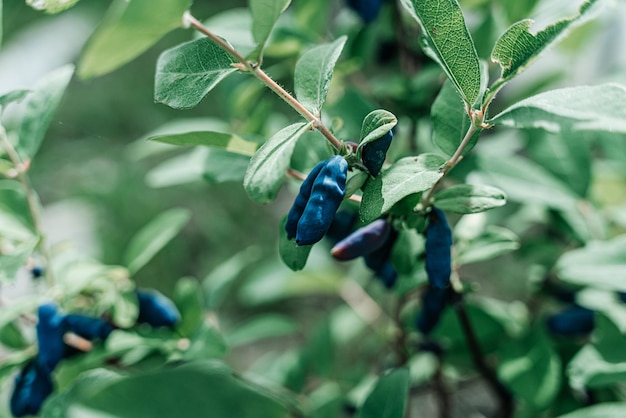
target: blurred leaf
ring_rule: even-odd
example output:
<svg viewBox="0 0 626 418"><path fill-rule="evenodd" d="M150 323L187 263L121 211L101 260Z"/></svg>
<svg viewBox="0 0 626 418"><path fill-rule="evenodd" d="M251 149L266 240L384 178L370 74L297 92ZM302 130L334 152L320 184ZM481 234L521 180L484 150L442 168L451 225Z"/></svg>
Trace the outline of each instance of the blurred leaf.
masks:
<svg viewBox="0 0 626 418"><path fill-rule="evenodd" d="M502 206L506 204L506 197L505 193L498 189L490 186L463 184L453 186L435 194L434 199L434 204L439 208L443 210L463 214L467 214L483 212L487 210Z"/></svg>
<svg viewBox="0 0 626 418"><path fill-rule="evenodd" d="M111 5L104 20L91 37L80 59L78 73L80 77L84 79L103 75L115 70L141 54L153 45L162 37L172 30L182 25L183 14L191 6L192 0L115 0Z"/></svg>
<svg viewBox="0 0 626 418"><path fill-rule="evenodd" d="M160 55L157 64L155 80L155 101L177 109L187 109L196 106L221 80L238 70L231 65L236 61L218 45L208 38L201 38L180 45L165 51Z"/></svg>
<svg viewBox="0 0 626 418"><path fill-rule="evenodd" d="M557 273L560 279L569 283L626 292L626 283L623 279L626 275L626 235L622 235L606 242L596 241L589 242L585 247L566 252L558 260L556 265Z"/></svg>
<svg viewBox="0 0 626 418"><path fill-rule="evenodd" d="M133 288L126 291L117 293L115 301L112 308L112 322L117 326L123 328L128 328L133 326L136 322L139 312L137 297Z"/></svg>
<svg viewBox="0 0 626 418"><path fill-rule="evenodd" d="M626 378L626 362L610 362L603 358L601 354L591 345L586 345L581 348L568 365L567 372L572 388L578 390L600 388L620 382L624 382Z"/></svg>
<svg viewBox="0 0 626 418"><path fill-rule="evenodd" d="M217 148L236 153L248 156L252 156L257 149L258 144L245 140L237 135L218 132L187 132L183 133L149 137L148 140L160 142L168 144L186 146L204 146Z"/></svg>
<svg viewBox="0 0 626 418"><path fill-rule="evenodd" d="M420 263L419 256L424 253L425 247L424 248L425 242L424 236L413 229L406 229L400 231L395 243L392 248L391 259L394 266L399 274L411 274Z"/></svg>
<svg viewBox="0 0 626 418"><path fill-rule="evenodd" d="M558 354L552 349L550 341L543 331L535 330L528 335L522 340L514 340L500 350L500 364L498 368L498 375L502 381L512 392L514 396L525 401L532 406L533 410L540 411L546 409L553 403L561 388L561 364Z"/></svg>
<svg viewBox="0 0 626 418"><path fill-rule="evenodd" d="M302 270L305 266L312 247L311 245L300 246L296 244L294 239L290 240L287 238L287 234L285 227L287 216L285 216L280 224L279 235L279 255L287 267L294 271Z"/></svg>
<svg viewBox="0 0 626 418"><path fill-rule="evenodd" d="M292 155L290 166L295 170L305 173L310 171L317 163L328 159L334 155L333 149L325 138L317 132L310 131L304 133L297 142Z"/></svg>
<svg viewBox="0 0 626 418"><path fill-rule="evenodd" d="M626 363L626 352L624 349L625 340L624 334L620 328L612 321L609 318L610 313L603 314L596 312L594 316L594 320L595 324L593 336L593 345L601 356L608 362L615 363ZM621 303L622 311L626 311L626 307Z"/></svg>
<svg viewBox="0 0 626 418"><path fill-rule="evenodd" d="M557 417L558 418L622 418L626 412L626 402L621 403L617 402L613 402L609 403L605 403L585 408L579 409L573 412Z"/></svg>
<svg viewBox="0 0 626 418"><path fill-rule="evenodd" d="M252 17L250 8L240 7L230 8L219 13L213 15L203 23L210 31L228 41L237 51L243 55L247 55L255 49L255 43L252 33ZM198 33L198 37L205 36ZM253 80L257 83L259 81Z"/></svg>
<svg viewBox="0 0 626 418"><path fill-rule="evenodd" d="M2 248L0 252L0 282L7 281L13 281L18 270L24 266L27 260L32 254L39 242L39 237L35 235L23 224L21 219L19 219L10 212L2 209L2 202L0 202L0 247ZM5 193L0 189L0 197L4 197Z"/></svg>
<svg viewBox="0 0 626 418"><path fill-rule="evenodd" d="M398 122L396 116L386 110L378 109L369 113L363 120L360 137L359 149L368 143L372 142L380 138L395 127Z"/></svg>
<svg viewBox="0 0 626 418"><path fill-rule="evenodd" d="M558 40L561 36L565 34L567 29L576 23L579 23L581 19L588 11L592 9L594 4L599 2L595 0L587 0L581 5L578 15L563 19L534 34L530 30L533 21L530 19L523 20L514 24L497 40L491 55L492 61L500 65L502 71L501 78L504 81L508 81L520 73L550 45Z"/></svg>
<svg viewBox="0 0 626 418"><path fill-rule="evenodd" d="M433 154L423 154L416 157L406 157L399 160L377 177L369 180L365 185L363 193L363 203L360 208L360 216L364 223L372 222L382 214L388 211L397 203L407 196L424 191L433 186L442 175L439 168L446 162L441 156Z"/></svg>
<svg viewBox="0 0 626 418"><path fill-rule="evenodd" d="M188 361L193 360L201 360L209 358L219 358L225 355L228 348L228 344L220 332L213 326L204 321L196 331L192 337L191 343L188 349L183 354L184 359Z"/></svg>
<svg viewBox="0 0 626 418"><path fill-rule="evenodd" d="M250 320L238 326L234 330L227 334L226 339L231 347L235 347L250 344L262 339L285 336L292 334L297 330L297 324L288 316L270 313L254 317Z"/></svg>
<svg viewBox="0 0 626 418"><path fill-rule="evenodd" d="M170 241L179 233L189 220L191 214L187 209L175 208L162 213L141 229L131 240L126 250L124 258L126 265L131 274L135 273L148 262Z"/></svg>
<svg viewBox="0 0 626 418"><path fill-rule="evenodd" d="M22 186L17 180L0 180L0 211L10 214L20 225L16 225L10 228L8 224L0 226L0 230L6 233L8 229L14 230L11 234L18 234L21 236L28 236L28 230L32 231L29 235L33 235L35 231L26 195Z"/></svg>
<svg viewBox="0 0 626 418"><path fill-rule="evenodd" d="M626 133L626 87L614 83L595 86L586 86L566 88L541 93L516 103L500 113L487 123L518 128L540 128L551 132L584 131Z"/></svg>
<svg viewBox="0 0 626 418"><path fill-rule="evenodd" d="M410 383L408 368L398 368L381 376L370 394L357 414L357 418L404 418Z"/></svg>
<svg viewBox="0 0 626 418"><path fill-rule="evenodd" d="M26 3L33 8L40 11L44 11L47 13L54 14L59 13L72 7L80 0L26 0Z"/></svg>
<svg viewBox="0 0 626 418"><path fill-rule="evenodd" d="M247 58L251 60L262 60L263 51L266 43L271 34L275 24L282 13L290 4L292 0L249 0L249 6L252 16L252 31L253 37L258 46Z"/></svg>
<svg viewBox="0 0 626 418"><path fill-rule="evenodd" d="M4 94L0 96L0 108L4 109L8 105L14 102L19 102L27 96L31 91L23 89L21 90L14 90ZM2 4L0 1L0 22L2 17L1 11L2 13ZM1 26L0 28L0 37L1 35Z"/></svg>
<svg viewBox="0 0 626 418"><path fill-rule="evenodd" d="M15 350L26 348L28 346L28 342L16 322L8 322L1 326L0 327L0 343L6 347L10 349Z"/></svg>
<svg viewBox="0 0 626 418"><path fill-rule="evenodd" d="M219 149L211 148L206 158L205 167L203 175L204 179L211 184L215 184L227 182L233 182L242 183L250 160L248 156Z"/></svg>
<svg viewBox="0 0 626 418"><path fill-rule="evenodd" d="M203 178L206 168L207 159L210 153L210 148L196 147L189 152L181 155L177 155L171 158L165 160L150 170L146 174L146 182L150 187L157 188L169 187L174 186L201 181Z"/></svg>
<svg viewBox="0 0 626 418"><path fill-rule="evenodd" d="M198 328L203 323L204 315L204 307L205 305L203 295L198 280L190 277L185 277L178 280L174 289L173 300L181 314L181 322L177 325L177 329L183 336L190 337Z"/></svg>
<svg viewBox="0 0 626 418"><path fill-rule="evenodd" d="M467 243L457 245L455 248L458 252L454 262L459 265L468 264L491 259L503 254L516 250L520 247L519 240L516 234L507 229L491 225L480 235Z"/></svg>
<svg viewBox="0 0 626 418"><path fill-rule="evenodd" d="M36 353L35 347L34 346L29 349L22 350L18 351L13 351L3 356L2 362L0 364L0 384L4 384L5 379L9 377L19 368L23 367L24 365L35 357Z"/></svg>
<svg viewBox="0 0 626 418"><path fill-rule="evenodd" d="M436 145L449 156L453 155L462 141L471 124L469 117L466 111L465 106L454 86L449 80L443 86L432 105L431 111L431 115L433 126L433 139ZM476 144L480 135L480 130L473 135L473 136L463 153L463 155L467 154Z"/></svg>
<svg viewBox="0 0 626 418"><path fill-rule="evenodd" d="M481 76L479 62L474 44L466 26L463 14L456 0L402 0L402 4L416 20L420 23L422 47L427 55L439 64L456 88L467 105L472 106L477 100L480 94Z"/></svg>
<svg viewBox="0 0 626 418"><path fill-rule="evenodd" d="M272 201L276 196L285 178L285 174L288 168L297 139L312 126L311 122L308 123L298 123L290 125L282 129L265 142L257 152L252 157L244 178L244 187L250 198L259 203L266 203Z"/></svg>
<svg viewBox="0 0 626 418"><path fill-rule="evenodd" d="M27 159L32 159L38 150L55 113L56 110L60 103L66 88L69 83L74 71L74 66L68 65L54 71L43 78L33 87L32 92L22 104L20 107L23 111L19 122L18 133L18 141L17 148Z"/></svg>
<svg viewBox="0 0 626 418"><path fill-rule="evenodd" d="M327 93L329 88L335 65L341 53L347 38L346 36L342 36L333 42L328 44L319 45L305 52L296 64L294 78L294 85L296 97L305 108L315 115L318 115L326 99Z"/></svg>

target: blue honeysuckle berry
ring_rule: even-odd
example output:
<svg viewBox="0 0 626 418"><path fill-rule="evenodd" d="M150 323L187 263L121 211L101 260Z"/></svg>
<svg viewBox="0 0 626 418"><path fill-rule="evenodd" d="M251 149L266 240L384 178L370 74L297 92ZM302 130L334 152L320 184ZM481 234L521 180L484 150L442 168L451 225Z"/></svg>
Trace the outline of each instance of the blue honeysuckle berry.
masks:
<svg viewBox="0 0 626 418"><path fill-rule="evenodd" d="M334 216L338 209L342 201L345 194L345 190L348 166L347 160L340 156L332 156L325 164L314 179L309 198L301 217L298 221L296 233L296 243L299 245L311 245L321 240L324 236L329 228Z"/></svg>
<svg viewBox="0 0 626 418"><path fill-rule="evenodd" d="M364 145L361 150L361 160L372 176L378 176L386 158L386 154L391 144L393 136L393 132L390 130L380 138Z"/></svg>
<svg viewBox="0 0 626 418"><path fill-rule="evenodd" d="M618 298L619 298L621 302L626 303L626 292L618 292Z"/></svg>
<svg viewBox="0 0 626 418"><path fill-rule="evenodd" d="M357 13L366 24L373 22L377 17L380 11L382 4L383 0L347 0L348 6Z"/></svg>
<svg viewBox="0 0 626 418"><path fill-rule="evenodd" d="M547 320L547 326L550 332L557 335L569 336L573 336L589 334L594 328L594 311L577 305L574 305L558 313L549 316Z"/></svg>
<svg viewBox="0 0 626 418"><path fill-rule="evenodd" d="M138 298L139 312L137 322L142 323L146 323L154 327L174 327L180 320L180 313L172 301L156 290L138 290L136 293Z"/></svg>
<svg viewBox="0 0 626 418"><path fill-rule="evenodd" d="M384 244L376 250L363 256L366 266L374 272L375 277L381 280L385 287L389 289L394 286L398 276L396 271L391 262L391 252L396 240L398 236L398 232L392 228Z"/></svg>
<svg viewBox="0 0 626 418"><path fill-rule="evenodd" d="M318 163L310 172L301 185L300 189L288 214L285 229L287 233L287 238L290 240L296 237L298 222L302 216L310 197L314 181L317 177L322 169L326 166L329 160L325 160Z"/></svg>
<svg viewBox="0 0 626 418"><path fill-rule="evenodd" d="M336 259L342 261L351 260L366 255L375 251L385 245L389 237L392 227L385 219L379 219L366 226L360 228L336 244L331 250L331 255Z"/></svg>
<svg viewBox="0 0 626 418"><path fill-rule="evenodd" d="M64 349L63 337L67 329L63 315L59 314L56 304L52 303L48 303L40 306L38 310L38 322L36 329L39 350L37 360L41 367L45 368L48 372L52 372L63 357Z"/></svg>
<svg viewBox="0 0 626 418"><path fill-rule="evenodd" d="M339 210L335 215L325 236L332 242L336 243L344 239L351 233L353 228L357 221L358 217L357 213L355 212L344 210Z"/></svg>
<svg viewBox="0 0 626 418"><path fill-rule="evenodd" d="M37 279L42 277L44 272L43 268L38 266L31 268L31 274L34 279Z"/></svg>
<svg viewBox="0 0 626 418"><path fill-rule="evenodd" d="M387 260L378 271L375 272L375 276L382 282L386 289L392 289L396 282L398 277L398 273L393 265L390 260Z"/></svg>
<svg viewBox="0 0 626 418"><path fill-rule="evenodd" d="M429 285L422 295L422 308L417 317L416 326L419 331L426 335L430 334L439 322L440 318L448 303L448 288L441 288Z"/></svg>
<svg viewBox="0 0 626 418"><path fill-rule="evenodd" d="M444 288L449 285L451 273L451 260L452 232L448 224L444 212L434 206L432 211L429 215L429 222L425 231L425 267L429 282L433 286L439 288Z"/></svg>
<svg viewBox="0 0 626 418"><path fill-rule="evenodd" d="M45 400L53 391L53 385L49 370L45 368L36 360L32 360L23 367L19 374L15 378L13 391L10 400L10 408L11 414L15 417L20 417L38 414Z"/></svg>
<svg viewBox="0 0 626 418"><path fill-rule="evenodd" d="M67 314L63 319L68 330L83 338L90 340L98 340L105 341L114 329L114 327L109 323L99 318L78 314Z"/></svg>

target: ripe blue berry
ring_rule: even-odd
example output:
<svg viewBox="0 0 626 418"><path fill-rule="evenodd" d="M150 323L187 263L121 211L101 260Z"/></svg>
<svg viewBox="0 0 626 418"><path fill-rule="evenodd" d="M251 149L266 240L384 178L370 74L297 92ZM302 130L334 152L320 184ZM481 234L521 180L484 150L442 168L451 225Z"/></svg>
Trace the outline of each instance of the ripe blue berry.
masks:
<svg viewBox="0 0 626 418"><path fill-rule="evenodd" d="M146 323L154 327L173 327L180 319L180 313L172 301L156 290L142 290L137 292L139 311L137 322L142 323Z"/></svg>
<svg viewBox="0 0 626 418"><path fill-rule="evenodd" d="M422 295L422 308L417 317L416 326L419 331L426 335L428 335L435 327L438 323L443 312L448 302L448 288L439 288L431 285L430 284Z"/></svg>
<svg viewBox="0 0 626 418"><path fill-rule="evenodd" d="M68 330L83 338L90 340L97 340L105 341L114 329L112 325L102 319L79 314L68 314L63 318Z"/></svg>
<svg viewBox="0 0 626 418"><path fill-rule="evenodd" d="M288 214L285 229L287 233L287 238L290 240L296 237L298 222L302 216L310 197L314 181L317 177L322 169L327 165L328 159L317 164L310 172L301 185L300 189Z"/></svg>
<svg viewBox="0 0 626 418"><path fill-rule="evenodd" d="M588 334L594 329L594 311L588 309L577 305L575 305L551 316L547 320L548 329L554 334L566 336L572 336Z"/></svg>
<svg viewBox="0 0 626 418"><path fill-rule="evenodd" d="M32 415L37 415L46 398L53 392L53 385L49 371L39 364L38 360L32 360L23 368L15 379L13 391L10 400L10 411L14 417L20 417Z"/></svg>
<svg viewBox="0 0 626 418"><path fill-rule="evenodd" d="M452 232L448 224L444 213L440 209L433 207L433 211L429 215L429 222L425 232L425 266L429 282L433 286L442 289L449 285L451 273L451 258Z"/></svg>
<svg viewBox="0 0 626 418"><path fill-rule="evenodd" d="M354 10L362 19L366 24L373 22L377 17L380 11L382 4L382 0L348 0L348 4L350 8Z"/></svg>
<svg viewBox="0 0 626 418"><path fill-rule="evenodd" d="M361 256L366 255L375 251L382 247L387 241L390 234L391 228L390 224L384 219L379 219L357 230L339 242L332 248L331 253L334 258L341 261L351 260Z"/></svg>
<svg viewBox="0 0 626 418"><path fill-rule="evenodd" d="M379 174L384 162L386 158L386 154L392 142L393 132L390 130L380 138L364 145L361 150L361 157L362 161L372 176L376 177Z"/></svg>
<svg viewBox="0 0 626 418"><path fill-rule="evenodd" d="M63 320L63 315L59 314L56 305L52 303L47 303L39 307L38 312L38 322L36 329L39 349L38 356L38 363L50 373L63 358L64 348L63 336L67 330L66 325Z"/></svg>

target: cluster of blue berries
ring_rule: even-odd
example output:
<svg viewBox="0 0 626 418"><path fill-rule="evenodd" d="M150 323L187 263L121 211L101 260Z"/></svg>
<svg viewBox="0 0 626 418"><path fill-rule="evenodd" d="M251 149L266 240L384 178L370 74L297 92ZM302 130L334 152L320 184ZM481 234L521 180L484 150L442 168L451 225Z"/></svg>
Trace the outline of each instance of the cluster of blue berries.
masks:
<svg viewBox="0 0 626 418"><path fill-rule="evenodd" d="M36 327L36 332L39 350L37 356L25 365L15 379L14 387L10 401L11 413L16 417L20 417L37 414L46 399L53 391L52 373L62 359L70 355L70 349L64 342L64 333L71 332L87 340L104 342L109 336L115 327L103 319L80 314L62 314L55 303L45 303L38 308L38 323ZM154 327L173 327L180 319L180 314L172 301L167 298L160 293L152 290L137 291L139 314L137 323L146 323Z"/></svg>

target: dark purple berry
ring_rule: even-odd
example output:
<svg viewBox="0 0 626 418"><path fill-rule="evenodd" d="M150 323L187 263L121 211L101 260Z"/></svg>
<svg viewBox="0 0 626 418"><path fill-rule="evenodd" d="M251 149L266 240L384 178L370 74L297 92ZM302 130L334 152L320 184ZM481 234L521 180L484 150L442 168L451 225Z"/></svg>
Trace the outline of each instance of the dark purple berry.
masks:
<svg viewBox="0 0 626 418"><path fill-rule="evenodd" d="M351 260L371 253L382 247L387 241L392 228L386 220L382 219L378 219L370 224L357 230L339 242L332 248L331 253L334 258L341 261Z"/></svg>
<svg viewBox="0 0 626 418"><path fill-rule="evenodd" d="M429 222L425 231L425 266L429 282L433 286L442 289L449 285L451 273L451 258L452 232L448 224L444 212L434 206L432 211L429 215Z"/></svg>

